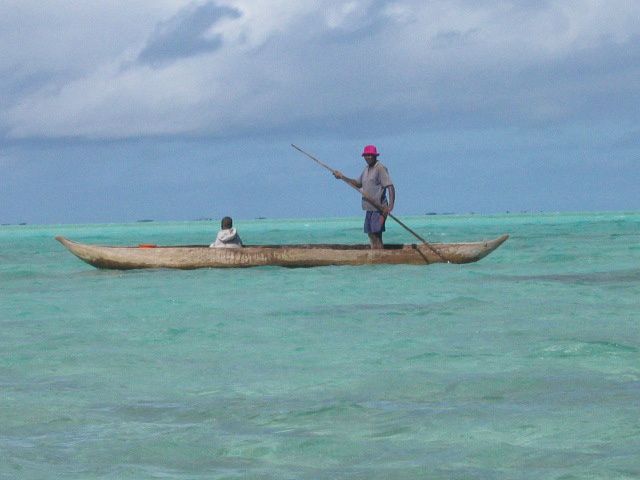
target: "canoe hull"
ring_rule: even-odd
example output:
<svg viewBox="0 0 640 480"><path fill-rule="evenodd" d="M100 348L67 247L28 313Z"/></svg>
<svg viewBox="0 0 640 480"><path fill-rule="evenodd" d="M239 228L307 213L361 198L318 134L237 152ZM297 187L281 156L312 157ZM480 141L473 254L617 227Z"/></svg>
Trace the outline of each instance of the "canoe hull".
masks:
<svg viewBox="0 0 640 480"><path fill-rule="evenodd" d="M296 245L248 246L241 248L210 248L206 246L173 246L150 248L106 246L79 243L62 237L56 237L66 248L83 261L97 268L125 270L130 269L155 268L192 269L205 268L228 268L270 266L293 267L309 267L339 265L408 264L417 265L425 265L433 263L453 263L460 264L478 261L496 249L507 239L509 235L504 235L495 239L481 242L463 243L431 244L432 248L421 244L397 245L388 245L382 250L371 250L368 245Z"/></svg>

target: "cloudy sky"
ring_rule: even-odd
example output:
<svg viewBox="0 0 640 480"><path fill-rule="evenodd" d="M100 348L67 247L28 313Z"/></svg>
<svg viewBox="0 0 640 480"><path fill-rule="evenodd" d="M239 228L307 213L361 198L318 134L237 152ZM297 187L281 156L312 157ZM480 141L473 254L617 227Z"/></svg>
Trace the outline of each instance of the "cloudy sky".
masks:
<svg viewBox="0 0 640 480"><path fill-rule="evenodd" d="M0 4L0 223L57 223L134 221L138 219L181 220L231 215L237 218L344 216L360 215L357 195L289 146L294 142L350 176L357 176L364 164L359 155L364 144L376 143L399 192L396 213L461 212L640 210L640 2L633 0L357 0L346 1L252 0L183 1L171 0L83 0L4 0Z"/></svg>

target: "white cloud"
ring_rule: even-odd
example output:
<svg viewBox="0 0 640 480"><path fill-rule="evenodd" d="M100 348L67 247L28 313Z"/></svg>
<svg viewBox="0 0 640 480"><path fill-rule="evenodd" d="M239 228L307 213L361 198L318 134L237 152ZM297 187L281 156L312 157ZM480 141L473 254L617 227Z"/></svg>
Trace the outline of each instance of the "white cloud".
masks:
<svg viewBox="0 0 640 480"><path fill-rule="evenodd" d="M341 28L349 28L349 24L353 24L351 28L357 28L357 23L362 20L366 13L358 1L350 1L331 6L328 10L326 17L326 24L330 29Z"/></svg>
<svg viewBox="0 0 640 480"><path fill-rule="evenodd" d="M584 106L581 100L571 98L571 82L595 80L592 95L603 94L602 80L597 71L576 80L566 73L586 58L604 62L607 48L625 51L640 34L640 4L621 0L548 1L534 4L525 1L363 0L312 2L284 0L220 0L213 6L237 10L241 16L222 15L202 31L202 41L166 29L188 23L171 21L211 2L146 1L142 2L42 2L12 0L0 9L0 15L14 11L0 22L1 53L9 58L5 72L13 71L12 81L0 83L0 90L20 92L1 105L1 124L13 138L76 136L95 138L121 138L151 135L227 135L245 131L267 131L309 124L310 128L349 129L361 124L410 121L429 125L459 117L483 118L487 121L541 121L568 117ZM178 42L162 63L137 62L145 48L165 48L169 41ZM628 83L612 93L624 96ZM6 45L23 43L21 50ZM154 50L157 59L162 57L162 50ZM24 80L39 77L37 83ZM639 68L631 64L619 68Z"/></svg>

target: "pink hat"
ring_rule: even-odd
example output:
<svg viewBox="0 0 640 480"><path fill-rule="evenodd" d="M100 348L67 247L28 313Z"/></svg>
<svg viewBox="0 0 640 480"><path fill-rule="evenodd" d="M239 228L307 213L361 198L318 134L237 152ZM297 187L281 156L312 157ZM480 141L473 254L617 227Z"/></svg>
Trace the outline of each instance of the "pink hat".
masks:
<svg viewBox="0 0 640 480"><path fill-rule="evenodd" d="M366 146L365 146L363 151L362 156L369 155L371 155L378 156L379 154L377 150L376 146L372 145L368 145Z"/></svg>

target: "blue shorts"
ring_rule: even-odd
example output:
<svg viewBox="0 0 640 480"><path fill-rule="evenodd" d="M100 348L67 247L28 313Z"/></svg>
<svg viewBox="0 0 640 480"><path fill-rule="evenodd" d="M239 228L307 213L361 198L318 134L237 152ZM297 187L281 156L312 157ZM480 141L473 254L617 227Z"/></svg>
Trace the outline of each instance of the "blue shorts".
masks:
<svg viewBox="0 0 640 480"><path fill-rule="evenodd" d="M371 233L375 234L385 232L385 218L380 212L376 211L367 211L366 214L364 224L364 232L368 234Z"/></svg>

